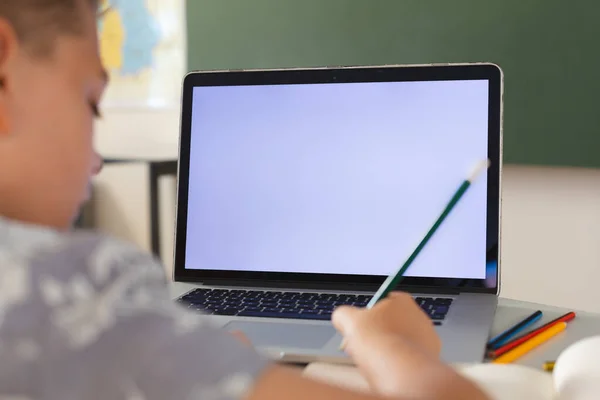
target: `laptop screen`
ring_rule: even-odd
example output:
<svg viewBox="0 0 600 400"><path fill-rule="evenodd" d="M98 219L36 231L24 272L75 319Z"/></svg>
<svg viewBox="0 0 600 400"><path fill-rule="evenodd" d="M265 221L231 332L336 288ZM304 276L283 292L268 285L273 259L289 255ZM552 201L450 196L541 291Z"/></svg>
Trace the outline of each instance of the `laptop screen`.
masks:
<svg viewBox="0 0 600 400"><path fill-rule="evenodd" d="M489 80L476 80L216 86L193 87L192 102L185 256L185 269L196 270L362 275L389 275L404 262L438 217L454 193L478 163L488 158ZM486 279L487 176L483 173L470 188L408 270L406 276L440 278Z"/></svg>

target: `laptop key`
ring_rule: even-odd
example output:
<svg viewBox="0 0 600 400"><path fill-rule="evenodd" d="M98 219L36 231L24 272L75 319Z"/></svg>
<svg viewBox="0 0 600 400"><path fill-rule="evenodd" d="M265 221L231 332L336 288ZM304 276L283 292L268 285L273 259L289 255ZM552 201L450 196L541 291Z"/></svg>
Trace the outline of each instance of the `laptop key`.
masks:
<svg viewBox="0 0 600 400"><path fill-rule="evenodd" d="M277 298L281 297L283 294L282 292L265 292L262 298L266 299L270 299Z"/></svg>
<svg viewBox="0 0 600 400"><path fill-rule="evenodd" d="M242 311L236 315L238 316L247 317L272 318L277 318L294 319L317 320L330 320L330 315L311 314L297 313L298 312L290 313L280 313L268 312Z"/></svg>
<svg viewBox="0 0 600 400"><path fill-rule="evenodd" d="M434 307L435 313L438 314L442 314L444 315L448 313L449 309L449 307L447 306L436 306L438 307Z"/></svg>
<svg viewBox="0 0 600 400"><path fill-rule="evenodd" d="M236 315L239 316L253 317L274 318L298 318L298 313L285 313L275 312L257 311L259 312L253 311L242 311Z"/></svg>
<svg viewBox="0 0 600 400"><path fill-rule="evenodd" d="M202 300L206 298L205 296L186 295L179 299L178 301L183 302L188 302L196 300Z"/></svg>
<svg viewBox="0 0 600 400"><path fill-rule="evenodd" d="M281 308L269 307L265 307L264 309L263 307L263 312L268 313L279 313L281 312Z"/></svg>
<svg viewBox="0 0 600 400"><path fill-rule="evenodd" d="M278 306L286 308L291 308L295 306L295 302L291 301L280 301L278 304Z"/></svg>
<svg viewBox="0 0 600 400"><path fill-rule="evenodd" d="M304 312L300 314L300 318L304 319L315 320L329 320L331 319L331 315L322 314L318 313L309 313L311 312L304 313Z"/></svg>
<svg viewBox="0 0 600 400"><path fill-rule="evenodd" d="M213 291L210 289L197 289L187 294L186 296L205 296L211 293Z"/></svg>
<svg viewBox="0 0 600 400"><path fill-rule="evenodd" d="M238 310L234 308L228 308L224 309L216 310L214 312L215 315L232 316L238 314Z"/></svg>

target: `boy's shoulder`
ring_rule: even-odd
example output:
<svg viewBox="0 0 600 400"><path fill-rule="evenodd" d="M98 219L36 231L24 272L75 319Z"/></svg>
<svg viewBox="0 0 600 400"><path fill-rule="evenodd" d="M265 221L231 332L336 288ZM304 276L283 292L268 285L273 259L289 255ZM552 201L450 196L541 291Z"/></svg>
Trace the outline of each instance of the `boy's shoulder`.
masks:
<svg viewBox="0 0 600 400"><path fill-rule="evenodd" d="M56 329L78 345L93 341L94 332L99 332L104 320L111 315L113 320L118 313L132 311L139 313L146 309L170 305L167 281L163 268L152 256L125 242L100 234L85 231L61 232L46 228L7 220L0 217L0 356L3 345L13 340L21 340L23 335L30 336L29 342L45 343L48 339L43 336L37 337L39 330Z"/></svg>
<svg viewBox="0 0 600 400"><path fill-rule="evenodd" d="M128 243L106 235L90 231L81 230L69 232L62 232L45 227L17 222L0 217L0 269L10 267L10 260L17 264L35 265L45 263L46 270L53 269L52 263L56 263L56 271L66 271L70 265L100 275L102 270L142 261L145 265L151 264L153 268L158 264L157 260L149 254Z"/></svg>
<svg viewBox="0 0 600 400"><path fill-rule="evenodd" d="M23 302L39 296L48 302L54 297L99 295L113 287L130 287L140 285L160 287L162 292L167 281L162 266L154 257L132 245L105 235L86 231L62 232L39 226L24 224L0 218L0 310L15 302Z"/></svg>

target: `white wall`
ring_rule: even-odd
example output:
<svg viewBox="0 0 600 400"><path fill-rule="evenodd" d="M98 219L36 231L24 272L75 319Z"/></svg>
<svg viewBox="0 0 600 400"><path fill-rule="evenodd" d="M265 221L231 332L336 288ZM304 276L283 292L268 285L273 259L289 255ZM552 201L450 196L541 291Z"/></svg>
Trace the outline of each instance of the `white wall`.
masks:
<svg viewBox="0 0 600 400"><path fill-rule="evenodd" d="M165 159L176 158L178 153L179 130L180 124L180 107L158 108L153 109L139 108L126 108L120 109L112 108L104 110L104 117L96 122L95 146L98 152L106 157L115 158L154 159Z"/></svg>
<svg viewBox="0 0 600 400"><path fill-rule="evenodd" d="M589 169L505 166L503 188L502 283L501 296L506 297L599 312L600 311L600 170Z"/></svg>

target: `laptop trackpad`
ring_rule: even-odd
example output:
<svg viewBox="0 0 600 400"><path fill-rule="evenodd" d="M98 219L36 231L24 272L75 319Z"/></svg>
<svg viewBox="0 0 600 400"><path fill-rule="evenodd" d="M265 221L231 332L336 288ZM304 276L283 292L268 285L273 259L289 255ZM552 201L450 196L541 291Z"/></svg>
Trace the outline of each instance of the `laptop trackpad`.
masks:
<svg viewBox="0 0 600 400"><path fill-rule="evenodd" d="M227 331L239 331L243 332L254 346L259 347L287 347L307 349L322 349L327 343L336 333L335 329L331 326L323 325L292 324L287 323L233 321L224 326Z"/></svg>

